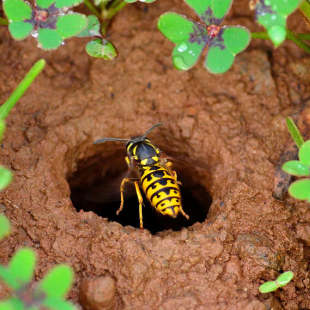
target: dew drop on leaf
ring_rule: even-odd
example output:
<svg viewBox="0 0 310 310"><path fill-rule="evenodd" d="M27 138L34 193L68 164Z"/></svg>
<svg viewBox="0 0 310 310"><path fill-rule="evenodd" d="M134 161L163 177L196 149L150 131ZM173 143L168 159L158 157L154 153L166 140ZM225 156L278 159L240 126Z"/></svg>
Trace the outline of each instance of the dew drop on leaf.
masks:
<svg viewBox="0 0 310 310"><path fill-rule="evenodd" d="M177 49L180 53L185 52L188 48L187 44L185 43L181 43L177 48Z"/></svg>
<svg viewBox="0 0 310 310"><path fill-rule="evenodd" d="M183 70L188 70L188 66L189 67L184 61L182 57L178 56L174 56L173 59L174 66L178 69Z"/></svg>
<svg viewBox="0 0 310 310"><path fill-rule="evenodd" d="M38 38L38 32L39 31L35 30L33 32L32 30L31 36L35 38Z"/></svg>

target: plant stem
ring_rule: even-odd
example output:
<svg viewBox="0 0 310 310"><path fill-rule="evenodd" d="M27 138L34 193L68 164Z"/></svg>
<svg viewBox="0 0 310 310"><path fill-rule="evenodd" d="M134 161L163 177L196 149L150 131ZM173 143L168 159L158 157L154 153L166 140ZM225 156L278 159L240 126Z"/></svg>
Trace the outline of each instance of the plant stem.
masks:
<svg viewBox="0 0 310 310"><path fill-rule="evenodd" d="M303 42L302 40L310 40L310 34L295 34L288 29L286 29L287 33L287 34L286 38L294 42L297 46L301 48L307 52L310 53L310 46ZM267 32L254 32L252 33L251 34L252 38L270 40L269 36L268 36Z"/></svg>
<svg viewBox="0 0 310 310"><path fill-rule="evenodd" d="M104 35L111 20L120 10L124 8L127 4L125 1L121 0L114 0L111 5L108 9L103 9L101 14L102 16L103 22L101 26L101 31Z"/></svg>
<svg viewBox="0 0 310 310"><path fill-rule="evenodd" d="M254 32L252 33L251 34L252 38L255 39L264 39L268 40L270 39L267 33L268 32Z"/></svg>
<svg viewBox="0 0 310 310"><path fill-rule="evenodd" d="M92 1L86 0L84 0L84 3L87 8L100 19L101 17L100 13L96 8L91 2Z"/></svg>
<svg viewBox="0 0 310 310"><path fill-rule="evenodd" d="M299 35L296 35L288 29L287 30L287 38L292 41L299 47L303 49L307 52L310 53L310 46L303 42L298 36Z"/></svg>
<svg viewBox="0 0 310 310"><path fill-rule="evenodd" d="M128 4L125 1L121 0L115 0L112 4L108 10L107 9L104 15L104 19L111 19L123 8Z"/></svg>
<svg viewBox="0 0 310 310"><path fill-rule="evenodd" d="M297 37L302 40L310 40L310 33L306 33L302 34L298 34Z"/></svg>
<svg viewBox="0 0 310 310"><path fill-rule="evenodd" d="M102 6L105 7L106 7L111 0L102 0L101 3Z"/></svg>
<svg viewBox="0 0 310 310"><path fill-rule="evenodd" d="M309 25L310 23L310 3L306 0L304 0L299 7L299 9L302 13L306 19L306 21L307 21Z"/></svg>
<svg viewBox="0 0 310 310"><path fill-rule="evenodd" d="M8 26L7 25L9 24L7 19L0 17L0 25Z"/></svg>
<svg viewBox="0 0 310 310"><path fill-rule="evenodd" d="M43 69L46 63L44 59L40 59L42 60L37 61L28 72L24 78L3 105L0 106L0 119L5 119L8 115L17 102L33 82L34 80L37 76Z"/></svg>

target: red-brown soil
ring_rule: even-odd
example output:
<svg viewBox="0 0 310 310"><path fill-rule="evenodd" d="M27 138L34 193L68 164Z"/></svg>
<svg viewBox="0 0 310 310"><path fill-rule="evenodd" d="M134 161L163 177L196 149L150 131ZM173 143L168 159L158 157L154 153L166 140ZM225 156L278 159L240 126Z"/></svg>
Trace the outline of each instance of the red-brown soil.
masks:
<svg viewBox="0 0 310 310"><path fill-rule="evenodd" d="M170 10L195 16L182 2L165 0L147 6L142 4L128 5L114 20L109 31L109 38L117 47L119 55L115 61L109 62L89 58L83 49L87 40L72 39L54 53L38 50L33 39L17 42L10 37L6 28L1 27L0 56L0 103L4 101L34 62L44 56L48 65L8 117L7 128L1 149L0 162L14 172L14 181L1 195L1 209L13 223L12 235L0 243L0 262L6 263L19 246L29 246L35 249L39 259L35 279L39 279L55 264L65 262L73 266L76 277L69 298L84 309L208 309L217 310L310 309L309 289L310 215L309 205L286 197L282 202L273 198L275 170L282 153L290 140L285 124L285 116L296 115L309 103L309 57L290 43L286 43L275 51L268 42L254 41L246 51L237 57L233 68L225 74L216 76L209 74L200 63L188 72L179 72L172 67L170 55L173 47L155 27L160 13ZM137 201L129 202L119 217L114 214L119 205L99 193L119 193L118 180L126 169L124 160L125 149L122 143L92 144L96 139L104 137L128 137L140 134L159 121L164 125L154 130L148 137L173 160L187 194L184 208L191 216L191 222L181 221L175 225L151 214L145 217L145 230L139 230ZM259 285L286 270L292 270L296 276L290 284L272 294L263 295L258 292ZM241 23L255 30L246 1L236 1L226 23L231 24ZM104 201L100 204L87 200L95 192ZM289 22L294 26L304 22L296 13ZM213 198L208 214L209 195ZM0 297L5 295L5 289L1 286ZM75 192L72 206L70 191ZM102 188L92 188L100 183Z"/></svg>

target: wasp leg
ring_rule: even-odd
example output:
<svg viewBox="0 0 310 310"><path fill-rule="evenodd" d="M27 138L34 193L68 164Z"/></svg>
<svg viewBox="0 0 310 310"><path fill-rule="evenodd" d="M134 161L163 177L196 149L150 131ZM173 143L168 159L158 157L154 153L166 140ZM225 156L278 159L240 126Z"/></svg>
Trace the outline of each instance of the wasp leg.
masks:
<svg viewBox="0 0 310 310"><path fill-rule="evenodd" d="M137 181L134 182L135 186L136 192L138 198L139 204L139 215L140 225L140 229L143 229L143 216L142 212L143 202L143 198L140 190L139 185Z"/></svg>
<svg viewBox="0 0 310 310"><path fill-rule="evenodd" d="M118 216L121 211L122 211L124 203L124 191L126 183L131 182L135 182L136 179L128 178L127 177L123 179L120 186L121 199L121 203L119 208L116 213Z"/></svg>
<svg viewBox="0 0 310 310"><path fill-rule="evenodd" d="M184 216L188 221L190 217L188 217L190 216L186 214L181 205L180 207L180 211L183 216Z"/></svg>
<svg viewBox="0 0 310 310"><path fill-rule="evenodd" d="M127 155L125 158L125 160L129 169L132 169L133 167L132 163Z"/></svg>

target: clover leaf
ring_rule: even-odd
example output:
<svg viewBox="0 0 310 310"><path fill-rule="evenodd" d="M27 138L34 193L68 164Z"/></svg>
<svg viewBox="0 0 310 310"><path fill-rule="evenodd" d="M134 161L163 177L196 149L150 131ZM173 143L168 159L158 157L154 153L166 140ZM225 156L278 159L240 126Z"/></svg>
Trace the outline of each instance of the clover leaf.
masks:
<svg viewBox="0 0 310 310"><path fill-rule="evenodd" d="M235 56L246 48L250 41L250 34L248 30L241 26L221 26L222 21L230 8L232 0L224 0L220 1L212 0L207 0L203 1L197 0L184 0L198 15L200 19L204 24L192 21L181 15L170 12L161 15L158 22L158 28L166 37L176 45L172 53L172 57L174 65L177 69L183 70L187 70L193 67L198 60L204 48L208 45L208 50L204 65L210 73L224 73L232 66Z"/></svg>
<svg viewBox="0 0 310 310"><path fill-rule="evenodd" d="M276 290L281 287L283 287L286 285L293 279L294 275L292 271L287 271L279 275L275 281L268 281L260 285L259 289L260 293L269 293Z"/></svg>
<svg viewBox="0 0 310 310"><path fill-rule="evenodd" d="M83 0L36 0L35 5L32 7L27 3L21 0L4 0L3 7L6 14L9 20L9 30L14 39L20 40L24 39L31 34L37 38L40 47L47 50L57 49L62 44L64 39L78 35L80 33L87 27L88 21L85 15L68 11L68 8L80 4Z"/></svg>
<svg viewBox="0 0 310 310"><path fill-rule="evenodd" d="M29 248L20 248L12 258L7 267L0 265L0 277L14 292L11 298L0 302L0 310L21 310L25 309L30 310L41 309L41 305L52 310L75 310L74 305L64 299L72 284L73 278L73 271L68 265L58 265L55 267L35 286L32 280L35 267L36 257L34 251Z"/></svg>
<svg viewBox="0 0 310 310"><path fill-rule="evenodd" d="M287 117L286 121L288 129L299 150L298 154L299 160L295 160L289 161L283 164L282 170L287 173L296 176L310 176L310 140L305 141L293 120L294 119ZM302 179L296 181L290 185L288 191L291 196L297 199L304 200L310 202L310 179Z"/></svg>
<svg viewBox="0 0 310 310"><path fill-rule="evenodd" d="M301 2L301 0L256 0L255 5L255 14L257 22L266 28L268 34L270 38L273 42L276 47L284 41L286 37L286 20L288 16L295 10L296 10Z"/></svg>

